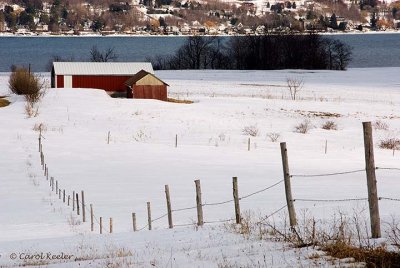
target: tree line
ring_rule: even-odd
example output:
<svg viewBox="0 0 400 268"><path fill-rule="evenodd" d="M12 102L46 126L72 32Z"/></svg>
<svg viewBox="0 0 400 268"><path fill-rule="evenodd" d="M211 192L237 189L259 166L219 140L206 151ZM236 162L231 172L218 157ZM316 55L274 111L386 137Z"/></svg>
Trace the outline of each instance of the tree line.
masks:
<svg viewBox="0 0 400 268"><path fill-rule="evenodd" d="M314 33L304 35L298 34L271 34L260 36L237 36L228 38L197 36L188 37L187 41L172 56L161 56L159 55L146 59L152 62L153 68L157 70L168 69L220 69L259 70L282 69L316 69L345 70L351 60L352 48L346 44L338 40L324 37Z"/></svg>

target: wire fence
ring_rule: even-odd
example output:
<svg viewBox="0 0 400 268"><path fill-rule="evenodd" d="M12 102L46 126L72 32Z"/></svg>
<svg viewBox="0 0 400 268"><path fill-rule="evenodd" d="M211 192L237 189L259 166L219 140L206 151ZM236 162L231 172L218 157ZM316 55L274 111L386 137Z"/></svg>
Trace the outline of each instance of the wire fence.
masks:
<svg viewBox="0 0 400 268"><path fill-rule="evenodd" d="M400 202L400 199L396 198L382 197L377 198L380 200L387 200Z"/></svg>
<svg viewBox="0 0 400 268"><path fill-rule="evenodd" d="M376 167L377 170L391 170L400 171L400 168L388 167Z"/></svg>
<svg viewBox="0 0 400 268"><path fill-rule="evenodd" d="M263 218L259 221L256 223L261 224L265 223L263 222L265 221L271 217L278 213L284 209L287 208L287 205L283 205L283 206L276 210L271 213Z"/></svg>
<svg viewBox="0 0 400 268"><path fill-rule="evenodd" d="M298 177L304 177L302 178L309 177L323 177L334 176L350 174L358 173L367 171L366 170L365 168L363 169L358 169L346 171L334 172L330 173L312 174L293 174L289 176L293 178ZM400 168L390 167L375 167L375 170L389 170L400 171Z"/></svg>
<svg viewBox="0 0 400 268"><path fill-rule="evenodd" d="M339 172L330 173L314 174L298 174L290 175L290 177L322 177L335 176L340 175L351 174L356 173L363 172L366 170L364 169L359 169L355 170Z"/></svg>
<svg viewBox="0 0 400 268"><path fill-rule="evenodd" d="M299 201L308 202L341 202L358 201L365 201L369 199L367 198L354 198L336 199L305 199L299 198L297 199L293 199L293 202Z"/></svg>
<svg viewBox="0 0 400 268"><path fill-rule="evenodd" d="M243 200L262 193L277 186L285 180L279 180L279 181L259 190L250 193L239 197L239 200ZM93 212L93 215L87 205L80 200L76 199L74 195L73 199L78 205L79 203L80 208L84 209L86 213L91 215L96 223L100 225L101 220ZM234 199L225 200L225 201L206 203L201 204L201 207L218 206L234 202ZM206 224L221 223L228 222L236 220L231 218L229 219L225 219L209 221L205 221L202 223ZM187 211L197 209L197 206L190 206L192 207L187 207L172 209L171 212L175 212ZM40 142L39 149L40 147L41 158L44 158L43 148L41 142L41 138L45 139L44 135L40 135L39 144ZM151 220L151 223L153 223L168 216L168 212L162 215ZM49 177L48 171L48 167L45 163L44 159L41 159L43 168L44 169L46 168L45 172L45 176ZM182 224L174 224L174 227L189 226L194 224L193 221L192 223ZM147 224L142 227L137 230L139 231L144 230L150 226ZM101 231L104 231L110 233L111 231L101 226ZM57 191L61 191L60 185L58 184L59 190ZM75 195L79 192L74 192ZM279 211L283 209L284 208L280 208ZM57 192L56 195L60 195ZM75 207L74 210L78 210Z"/></svg>
<svg viewBox="0 0 400 268"><path fill-rule="evenodd" d="M356 169L326 173L312 174L294 174L287 176L290 178L304 178L325 177L345 175L366 172L366 168L361 169ZM287 201L296 202L342 202L365 201L369 201L369 199L365 197L356 197L352 198L323 199L313 198L296 198L290 199ZM193 206L171 209L170 212L174 213L193 210L205 207L219 206L235 202L235 198L223 201L197 204L197 206ZM82 200L75 199L73 195L73 199L86 213L90 214L94 221L101 226L101 232L104 230L110 234L112 231L111 217L110 220L110 230L108 230L102 226L100 218L96 217L92 210L88 208L87 204L83 203ZM250 193L241 196L237 196L237 202L265 192L285 182L285 179L282 179L268 186ZM47 180L49 176L48 167L45 163L42 143L42 139L46 139L40 132L39 139L39 149L42 167L45 171L44 174ZM289 206L287 203L276 210L261 218L256 224L266 224L264 222ZM153 219L149 219L150 222L137 230L141 231L149 227L150 224L158 221L170 215L166 213ZM237 221L237 218L230 218L228 219L223 219L207 221L203 221L203 224L208 224L232 222ZM382 196L377 199L382 200L400 202L400 198ZM400 168L394 167L376 167L375 170L379 170L400 171ZM198 224L192 220L192 223L173 224L173 227L179 227L192 226ZM61 190L60 187L56 193L61 200ZM54 180L51 176L50 186L54 187ZM63 198L65 204L65 188L63 191ZM69 204L69 197L68 199L68 206Z"/></svg>
<svg viewBox="0 0 400 268"><path fill-rule="evenodd" d="M173 134L158 136L154 134L154 131L144 129L142 130L132 130L132 132L128 132L123 135L111 132L110 136L104 135L99 136L107 143L112 144L118 144L135 143L157 145L179 148L182 147L216 147L225 148L229 147L240 148L245 151L250 151L262 149L268 149L274 146L268 135L253 136L245 133L241 136L229 136L222 132L213 134L206 138L203 136L197 135L177 134L173 135Z"/></svg>
<svg viewBox="0 0 400 268"><path fill-rule="evenodd" d="M80 209L80 213L83 217L83 213L90 215L91 220L93 219L97 224L101 226L101 232L105 231L111 234L111 230L108 230L102 226L100 218L95 215L88 207L86 203L84 203L80 200L75 198L75 194L79 196L79 192L72 191L72 194L68 194L68 191L65 189L61 189L59 182L59 180L54 180L54 177L49 176L49 168L47 164L45 164L44 154L42 140L47 138L40 132L39 137L39 150L41 161L42 169L44 169L44 174L43 174L50 183L51 191L54 192L54 181L56 184L55 195L59 197L58 199L62 199L63 203L67 203L69 207L70 200L72 195L72 203L73 211L76 211L79 217L78 210L78 204ZM68 195L68 199L66 199L67 197ZM85 221L86 223L86 216Z"/></svg>

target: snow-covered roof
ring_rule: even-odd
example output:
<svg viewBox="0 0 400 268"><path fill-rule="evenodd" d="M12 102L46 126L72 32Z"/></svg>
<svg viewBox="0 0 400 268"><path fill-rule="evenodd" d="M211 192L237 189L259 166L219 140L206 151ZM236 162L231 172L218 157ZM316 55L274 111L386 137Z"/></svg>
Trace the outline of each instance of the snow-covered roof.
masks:
<svg viewBox="0 0 400 268"><path fill-rule="evenodd" d="M137 73L142 70L144 70L152 74L154 74L153 68L151 62L54 62L53 65L55 74L58 75L133 75Z"/></svg>

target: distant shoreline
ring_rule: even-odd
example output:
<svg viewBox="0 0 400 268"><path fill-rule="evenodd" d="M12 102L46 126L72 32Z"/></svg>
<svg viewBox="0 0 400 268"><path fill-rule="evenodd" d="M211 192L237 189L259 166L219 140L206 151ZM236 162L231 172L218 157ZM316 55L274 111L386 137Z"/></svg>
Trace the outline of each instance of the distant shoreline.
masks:
<svg viewBox="0 0 400 268"><path fill-rule="evenodd" d="M11 37L20 38L18 37L27 38L63 38L67 37L76 38L97 38L101 37L108 38L118 37L131 38L140 37L138 38L147 37L153 37L157 38L162 37L169 37L176 38L196 36L203 36L226 37L249 36L263 36L261 35L247 35L243 34L231 35L226 34L210 35L172 35L150 34L109 34L105 35L93 33L93 34L74 35L62 34L58 35L46 34L22 34L4 33L0 33L0 38L5 37ZM400 30L392 30L388 31L372 31L362 32L358 31L344 32L316 32L317 34L324 35L355 35L386 34L400 34ZM306 32L302 34L307 34Z"/></svg>

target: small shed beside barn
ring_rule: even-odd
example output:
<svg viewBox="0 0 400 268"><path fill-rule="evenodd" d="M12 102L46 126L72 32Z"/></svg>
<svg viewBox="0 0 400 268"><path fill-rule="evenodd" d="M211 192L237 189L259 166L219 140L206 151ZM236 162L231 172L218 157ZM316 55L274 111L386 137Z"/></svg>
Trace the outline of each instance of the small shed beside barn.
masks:
<svg viewBox="0 0 400 268"><path fill-rule="evenodd" d="M127 97L129 98L152 99L156 99L160 100L167 101L167 88L168 84L158 78L153 74L145 70L141 70L133 76L126 81L125 84L127 87Z"/></svg>
<svg viewBox="0 0 400 268"><path fill-rule="evenodd" d="M150 62L54 62L51 74L51 87L56 88L91 88L102 89L109 92L126 92L127 90L125 82L140 71L143 70L151 74L155 73Z"/></svg>

